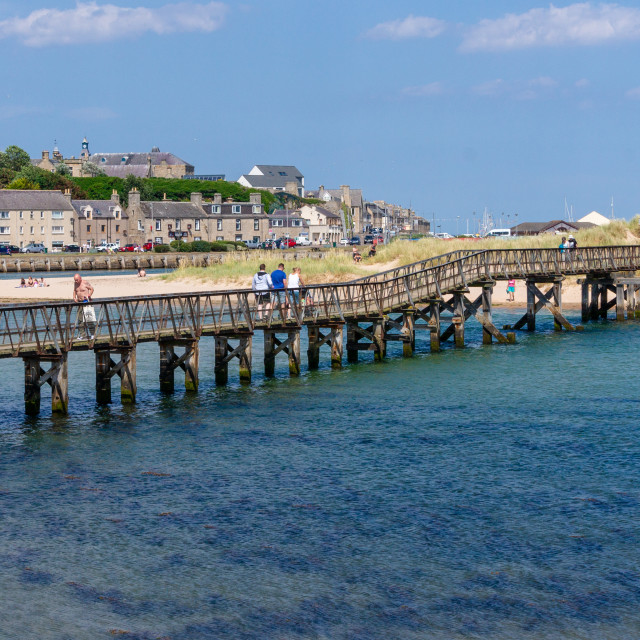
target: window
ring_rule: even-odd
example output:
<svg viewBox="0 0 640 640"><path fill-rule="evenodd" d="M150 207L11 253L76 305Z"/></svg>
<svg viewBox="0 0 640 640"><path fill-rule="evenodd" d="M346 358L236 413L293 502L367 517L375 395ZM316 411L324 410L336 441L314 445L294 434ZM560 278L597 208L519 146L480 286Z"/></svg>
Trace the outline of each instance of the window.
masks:
<svg viewBox="0 0 640 640"><path fill-rule="evenodd" d="M224 241L224 237L222 236L217 236L216 239L218 241Z"/></svg>
<svg viewBox="0 0 640 640"><path fill-rule="evenodd" d="M104 233L106 229L106 226L105 225L101 225L101 232L103 232Z"/></svg>
<svg viewBox="0 0 640 640"><path fill-rule="evenodd" d="M194 241L201 241L201 237L200 236L196 236L195 238L194 236Z"/></svg>
<svg viewBox="0 0 640 640"><path fill-rule="evenodd" d="M295 219L291 221L291 225L294 226L302 226L302 221L300 220L295 220Z"/></svg>
<svg viewBox="0 0 640 640"><path fill-rule="evenodd" d="M114 212L114 216L116 219L120 219L121 211L119 209L115 209Z"/></svg>
<svg viewBox="0 0 640 640"><path fill-rule="evenodd" d="M232 205L232 212L233 214L237 214L241 213L241 205Z"/></svg>
<svg viewBox="0 0 640 640"><path fill-rule="evenodd" d="M6 235L10 234L10 227L6 226L0 226L0 235Z"/></svg>
<svg viewBox="0 0 640 640"><path fill-rule="evenodd" d="M236 219L235 223L236 225L236 231L240 231L242 227L242 223L240 219Z"/></svg>
<svg viewBox="0 0 640 640"><path fill-rule="evenodd" d="M221 206L219 205L212 205L212 213L220 213L221 211Z"/></svg>
<svg viewBox="0 0 640 640"><path fill-rule="evenodd" d="M143 224L142 220L138 220L137 223L138 232L139 231L143 231Z"/></svg>
<svg viewBox="0 0 640 640"><path fill-rule="evenodd" d="M40 218L43 219L44 217L44 211L41 211L40 214Z"/></svg>
<svg viewBox="0 0 640 640"><path fill-rule="evenodd" d="M90 233L91 231L91 226L89 223L86 228L87 228L87 232Z"/></svg>
<svg viewBox="0 0 640 640"><path fill-rule="evenodd" d="M60 240L61 241L52 241L52 248L62 248L64 243Z"/></svg>
<svg viewBox="0 0 640 640"><path fill-rule="evenodd" d="M64 217L63 212L61 211L52 211L52 219L63 219Z"/></svg>
<svg viewBox="0 0 640 640"><path fill-rule="evenodd" d="M40 233L43 234L44 234L45 230L45 227L43 226L41 226L41 230Z"/></svg>
<svg viewBox="0 0 640 640"><path fill-rule="evenodd" d="M162 244L163 242L163 238L161 237L155 237L154 240L155 243L158 244Z"/></svg>
<svg viewBox="0 0 640 640"><path fill-rule="evenodd" d="M254 219L254 230L257 231L259 230L260 226L260 220L258 219Z"/></svg>
<svg viewBox="0 0 640 640"><path fill-rule="evenodd" d="M64 226L52 226L52 234L63 234L64 232Z"/></svg>
<svg viewBox="0 0 640 640"><path fill-rule="evenodd" d="M283 220L281 219L273 219L272 222L272 226L283 226Z"/></svg>
<svg viewBox="0 0 640 640"><path fill-rule="evenodd" d="M178 219L176 219L175 222L175 227L176 231L180 230L181 228L181 221Z"/></svg>
<svg viewBox="0 0 640 640"><path fill-rule="evenodd" d="M279 174L281 176L285 176L287 175L286 172L280 171Z"/></svg>
<svg viewBox="0 0 640 640"><path fill-rule="evenodd" d="M200 230L200 222L202 222L198 219L196 219L195 222L195 230L198 231Z"/></svg>
<svg viewBox="0 0 640 640"><path fill-rule="evenodd" d="M253 236L253 242L260 242L260 237L258 236Z"/></svg>
<svg viewBox="0 0 640 640"><path fill-rule="evenodd" d="M120 225L115 225L115 231L118 232L119 232L119 229Z"/></svg>
<svg viewBox="0 0 640 640"><path fill-rule="evenodd" d="M106 158L104 157L102 157L101 160L102 163L105 163L106 162Z"/></svg>
<svg viewBox="0 0 640 640"><path fill-rule="evenodd" d="M242 241L242 235L240 234L236 234L235 237L235 241L240 242Z"/></svg>
<svg viewBox="0 0 640 640"><path fill-rule="evenodd" d="M24 228L25 227L21 226L19 228L19 233L22 235L24 232Z"/></svg>
<svg viewBox="0 0 640 640"><path fill-rule="evenodd" d="M218 231L222 231L223 227L223 221L222 219L218 219L217 222L217 229Z"/></svg>
<svg viewBox="0 0 640 640"><path fill-rule="evenodd" d="M30 213L30 219L33 219L34 215L32 210Z"/></svg>
<svg viewBox="0 0 640 640"><path fill-rule="evenodd" d="M10 216L8 211L0 211L0 219L9 219Z"/></svg>
<svg viewBox="0 0 640 640"><path fill-rule="evenodd" d="M33 235L34 233L34 226L31 226L30 229L30 234Z"/></svg>
<svg viewBox="0 0 640 640"><path fill-rule="evenodd" d="M160 220L155 220L155 230L157 231L161 231L162 229L162 221Z"/></svg>
<svg viewBox="0 0 640 640"><path fill-rule="evenodd" d="M253 213L261 213L261 205L253 205L252 210Z"/></svg>

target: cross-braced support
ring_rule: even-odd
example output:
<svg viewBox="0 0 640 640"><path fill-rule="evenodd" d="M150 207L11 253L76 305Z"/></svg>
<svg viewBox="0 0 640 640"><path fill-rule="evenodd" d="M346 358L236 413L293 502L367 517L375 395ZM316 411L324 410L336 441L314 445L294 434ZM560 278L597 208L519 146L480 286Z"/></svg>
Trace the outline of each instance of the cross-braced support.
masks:
<svg viewBox="0 0 640 640"><path fill-rule="evenodd" d="M137 391L136 374L136 354L135 347L125 347L116 349L95 349L96 371L96 401L100 404L109 404L111 400L111 378L117 375L121 380L121 402L126 403L134 403ZM115 353L119 354L119 361L114 361L111 356Z"/></svg>
<svg viewBox="0 0 640 640"><path fill-rule="evenodd" d="M416 311L412 308L403 310L401 315L391 314L387 317L384 328L384 337L386 341L393 340L402 342L403 350L403 357L412 357L415 350L415 319Z"/></svg>
<svg viewBox="0 0 640 640"><path fill-rule="evenodd" d="M347 358L349 363L358 363L358 351L374 351L374 361L382 361L386 355L386 341L384 331L385 320L381 317L368 320L371 324L366 327L361 327L359 321L351 321L347 322ZM366 339L369 342L361 342Z"/></svg>
<svg viewBox="0 0 640 640"><path fill-rule="evenodd" d="M198 373L199 357L199 341L196 339L177 340L172 338L168 340L162 340L159 342L160 352L160 372L159 376L160 386L160 390L165 393L173 393L175 389L174 372L179 367L185 372L185 389L188 391L197 392L199 383ZM175 352L176 347L184 347L182 355L178 356Z"/></svg>
<svg viewBox="0 0 640 640"><path fill-rule="evenodd" d="M554 318L554 330L560 330L565 329L569 331L573 331L577 329L566 319L562 312L562 285L563 277L558 277L551 279L537 279L531 278L526 280L527 294L527 311L513 326L514 330L520 329L526 325L528 331L534 331L536 324L536 315L541 309L545 308L551 312ZM552 288L545 292L541 291L537 284L550 283Z"/></svg>
<svg viewBox="0 0 640 640"><path fill-rule="evenodd" d="M47 383L51 388L52 413L68 414L68 367L67 352L58 354L49 356L31 356L23 358L25 369L25 390L24 397L26 414L34 416L40 413L41 387ZM50 362L49 370L44 370L41 366L41 362Z"/></svg>
<svg viewBox="0 0 640 640"><path fill-rule="evenodd" d="M239 361L239 378L241 382L251 382L252 360L252 333L241 333L243 334L221 335L215 336L215 376L216 384L223 385L228 382L228 363L236 357ZM235 347L229 344L230 340L239 341Z"/></svg>
<svg viewBox="0 0 640 640"><path fill-rule="evenodd" d="M288 329L264 329L264 347L265 351L264 356L265 376L273 376L275 373L275 359L278 353L283 352L287 354L289 358L289 367L290 375L294 376L299 375L301 370L300 355L300 330L297 327ZM281 341L277 336L277 334L287 333L287 338Z"/></svg>
<svg viewBox="0 0 640 640"><path fill-rule="evenodd" d="M320 350L321 346L325 345L329 345L331 349L331 364L332 368L341 368L343 355L343 324L308 325L308 348L307 352L309 369L311 370L319 368ZM324 329L329 331L325 334L321 333Z"/></svg>
<svg viewBox="0 0 640 640"><path fill-rule="evenodd" d="M611 278L610 276L600 277L594 276L590 276L586 278L578 281L581 285L582 289L582 317L583 321L602 319L606 319L610 309L616 306L616 318L619 320L624 320L625 314L625 303L628 298L628 291L625 291L625 281ZM613 299L609 300L609 293L615 294Z"/></svg>

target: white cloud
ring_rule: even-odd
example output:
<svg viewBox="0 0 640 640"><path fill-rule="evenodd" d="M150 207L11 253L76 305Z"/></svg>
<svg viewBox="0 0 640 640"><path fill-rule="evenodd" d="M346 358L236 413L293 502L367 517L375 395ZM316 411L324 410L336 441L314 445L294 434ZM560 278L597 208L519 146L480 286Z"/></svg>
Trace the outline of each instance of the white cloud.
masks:
<svg viewBox="0 0 640 640"><path fill-rule="evenodd" d="M471 90L473 94L484 96L492 96L497 95L503 92L505 88L505 82L501 79L497 79L474 86Z"/></svg>
<svg viewBox="0 0 640 640"><path fill-rule="evenodd" d="M403 95L411 97L420 97L440 95L444 92L442 84L438 82L435 82L424 85L406 87L402 91Z"/></svg>
<svg viewBox="0 0 640 640"><path fill-rule="evenodd" d="M204 4L195 4L188 2L169 4L153 9L142 7L127 8L108 4L100 5L96 2L79 2L75 8L66 10L50 9L41 9L34 11L25 18L14 17L0 21L0 38L16 37L26 45L35 47L56 44L73 44L101 42L140 35L149 32L162 35L180 32L211 32L221 27L227 11L227 6L220 2L211 2Z"/></svg>
<svg viewBox="0 0 640 640"><path fill-rule="evenodd" d="M374 39L384 39L399 40L413 38L433 38L441 34L446 29L446 23L441 20L433 18L409 15L407 18L383 23L377 25L365 33L365 36Z"/></svg>
<svg viewBox="0 0 640 640"><path fill-rule="evenodd" d="M548 8L536 8L522 14L509 14L500 19L492 20L487 19L468 29L460 47L461 51L502 51L528 48L571 44L576 45L591 45L614 41L640 39L640 9L625 7L614 4L604 4L594 5L588 1L559 8L552 5Z"/></svg>
<svg viewBox="0 0 640 640"><path fill-rule="evenodd" d="M631 89L627 91L625 95L629 98L636 100L640 99L640 87L636 87Z"/></svg>
<svg viewBox="0 0 640 640"><path fill-rule="evenodd" d="M577 88L581 89L582 88L586 88L590 86L590 82L587 78L583 78L575 82L574 86Z"/></svg>
<svg viewBox="0 0 640 640"><path fill-rule="evenodd" d="M542 76L529 81L529 85L534 87L547 88L552 88L557 86L558 82L552 78L546 76Z"/></svg>

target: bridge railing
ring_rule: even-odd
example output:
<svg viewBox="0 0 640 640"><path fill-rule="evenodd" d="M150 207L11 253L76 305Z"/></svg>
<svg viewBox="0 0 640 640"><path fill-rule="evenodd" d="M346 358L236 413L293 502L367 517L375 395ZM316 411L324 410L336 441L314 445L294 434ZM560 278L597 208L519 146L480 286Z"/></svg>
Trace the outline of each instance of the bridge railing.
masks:
<svg viewBox="0 0 640 640"><path fill-rule="evenodd" d="M453 290L499 279L609 273L640 270L640 246L585 247L568 253L553 249L514 249L453 252L446 261L442 256L389 271L384 279L367 278L348 283L309 286L297 295L294 291L271 292L271 301L261 306L251 290L100 299L91 304L95 313L93 320L88 320L84 305L67 302L0 305L0 357L63 352L79 348L115 347L145 341L168 339L194 340L203 335L248 332L256 329L296 327L309 322L343 322L348 319L374 317L432 298L438 298Z"/></svg>

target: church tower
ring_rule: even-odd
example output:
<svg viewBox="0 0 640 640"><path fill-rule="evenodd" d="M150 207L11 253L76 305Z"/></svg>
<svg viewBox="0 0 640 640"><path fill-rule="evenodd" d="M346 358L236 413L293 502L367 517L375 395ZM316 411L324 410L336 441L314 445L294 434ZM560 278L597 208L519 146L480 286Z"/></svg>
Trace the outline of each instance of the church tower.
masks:
<svg viewBox="0 0 640 640"><path fill-rule="evenodd" d="M90 156L89 145L89 144L86 137L84 137L82 144L82 151L80 155L81 158L84 159L88 160Z"/></svg>

